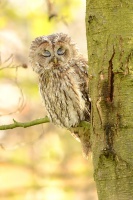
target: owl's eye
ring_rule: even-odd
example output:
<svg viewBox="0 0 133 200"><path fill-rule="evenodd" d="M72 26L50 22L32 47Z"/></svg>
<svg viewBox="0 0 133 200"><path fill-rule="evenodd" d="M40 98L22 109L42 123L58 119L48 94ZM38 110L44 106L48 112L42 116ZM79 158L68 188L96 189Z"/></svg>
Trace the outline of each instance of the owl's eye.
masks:
<svg viewBox="0 0 133 200"><path fill-rule="evenodd" d="M65 53L65 49L61 48L60 47L57 51L58 56L59 55L63 55Z"/></svg>
<svg viewBox="0 0 133 200"><path fill-rule="evenodd" d="M44 57L50 57L51 55L51 54L48 50L44 50L42 54Z"/></svg>

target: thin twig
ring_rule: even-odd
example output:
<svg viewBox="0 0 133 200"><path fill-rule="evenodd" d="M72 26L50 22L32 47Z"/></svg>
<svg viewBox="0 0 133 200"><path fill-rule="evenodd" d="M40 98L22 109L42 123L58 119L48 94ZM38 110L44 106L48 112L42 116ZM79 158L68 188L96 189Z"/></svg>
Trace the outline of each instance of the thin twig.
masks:
<svg viewBox="0 0 133 200"><path fill-rule="evenodd" d="M25 128L30 127L36 125L43 124L41 123L46 123L50 122L47 116L44 118L42 118L27 122L22 123L24 122L19 122L13 119L13 121L14 123L6 125L2 125L0 126L0 130L4 130L13 129L19 127Z"/></svg>

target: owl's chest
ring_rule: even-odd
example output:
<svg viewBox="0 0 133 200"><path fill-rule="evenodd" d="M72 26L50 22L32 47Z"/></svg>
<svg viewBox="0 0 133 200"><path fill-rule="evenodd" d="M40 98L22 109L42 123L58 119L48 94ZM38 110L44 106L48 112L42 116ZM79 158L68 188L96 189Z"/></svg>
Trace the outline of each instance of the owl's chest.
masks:
<svg viewBox="0 0 133 200"><path fill-rule="evenodd" d="M65 105L69 102L73 101L77 101L81 99L81 95L82 95L79 88L78 81L75 79L77 78L68 74L63 76L62 76L58 74L55 74L46 78L44 76L42 83L41 81L40 87L41 95L42 93L45 97L46 98L48 97L50 102L53 103L60 104L61 107L61 105Z"/></svg>
<svg viewBox="0 0 133 200"><path fill-rule="evenodd" d="M57 76L51 77L50 76L48 80L44 78L40 85L40 91L50 118L52 122L53 122L58 125L64 126L70 128L68 127L74 126L80 122L83 118L83 112L85 107L85 103L82 97L82 94L79 88L78 81L70 76L66 75L62 77Z"/></svg>
<svg viewBox="0 0 133 200"><path fill-rule="evenodd" d="M61 99L67 92L68 94L68 90L70 90L75 86L73 85L77 85L77 82L74 76L72 78L72 75L68 73L66 74L64 74L57 70L57 71L52 72L44 75L44 76L41 77L41 81L39 81L40 83L40 90L44 92L44 93L48 93L48 94L53 96L54 99L55 97L55 99L60 97ZM65 91L65 94L64 93Z"/></svg>

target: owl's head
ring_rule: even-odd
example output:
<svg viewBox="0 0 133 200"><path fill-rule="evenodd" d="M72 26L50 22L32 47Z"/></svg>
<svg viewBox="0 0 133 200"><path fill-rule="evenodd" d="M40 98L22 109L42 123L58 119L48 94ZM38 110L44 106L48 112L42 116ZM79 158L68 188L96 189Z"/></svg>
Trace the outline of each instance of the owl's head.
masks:
<svg viewBox="0 0 133 200"><path fill-rule="evenodd" d="M39 73L46 70L51 70L55 68L61 68L74 59L78 55L78 51L76 48L74 43L72 43L71 39L68 35L61 33L56 33L58 34L53 34L51 35L38 37L33 41L31 45L29 58L34 71L38 73Z"/></svg>

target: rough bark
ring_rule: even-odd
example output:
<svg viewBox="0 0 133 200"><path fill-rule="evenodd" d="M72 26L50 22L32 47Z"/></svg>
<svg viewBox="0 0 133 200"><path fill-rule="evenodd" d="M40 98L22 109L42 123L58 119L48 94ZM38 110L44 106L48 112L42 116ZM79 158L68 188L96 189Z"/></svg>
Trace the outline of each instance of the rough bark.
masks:
<svg viewBox="0 0 133 200"><path fill-rule="evenodd" d="M91 129L92 131L91 135L94 170L94 176L96 183L99 200L129 200L133 198L133 0L87 0L86 18L88 49L88 57L90 69L89 70L90 94L92 101L92 125Z"/></svg>

